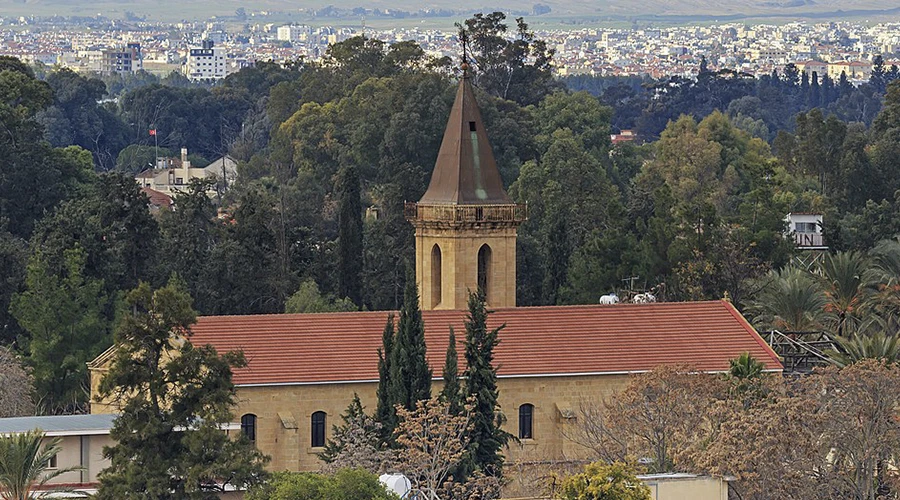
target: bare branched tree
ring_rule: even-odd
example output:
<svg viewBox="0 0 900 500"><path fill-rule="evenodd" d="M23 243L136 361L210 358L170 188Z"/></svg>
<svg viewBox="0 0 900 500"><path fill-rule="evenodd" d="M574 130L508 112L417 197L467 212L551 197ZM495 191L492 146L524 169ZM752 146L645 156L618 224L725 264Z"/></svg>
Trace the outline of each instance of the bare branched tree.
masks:
<svg viewBox="0 0 900 500"><path fill-rule="evenodd" d="M415 410L407 410L398 405L397 412L399 423L395 431L396 441L400 447L397 459L397 468L409 478L414 489L419 490L429 498L437 498L436 493L447 479L450 473L462 460L467 448L467 438L472 426L471 414L473 406L472 401L468 401L461 413L457 415L451 413L449 404L435 397L417 402Z"/></svg>
<svg viewBox="0 0 900 500"><path fill-rule="evenodd" d="M8 348L0 346L0 417L12 417L33 415L35 408L32 396L32 382L30 374L23 366L17 355Z"/></svg>

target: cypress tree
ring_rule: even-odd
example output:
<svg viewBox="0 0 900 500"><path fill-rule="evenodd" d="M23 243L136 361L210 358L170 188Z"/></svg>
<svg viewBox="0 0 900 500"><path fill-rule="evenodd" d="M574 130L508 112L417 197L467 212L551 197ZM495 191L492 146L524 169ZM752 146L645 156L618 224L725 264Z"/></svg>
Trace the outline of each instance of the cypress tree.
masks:
<svg viewBox="0 0 900 500"><path fill-rule="evenodd" d="M361 200L360 195L360 179L356 169L352 164L342 168L339 184L339 234L338 291L341 298L346 297L359 307L362 302L361 290L362 286L363 246L363 230Z"/></svg>
<svg viewBox="0 0 900 500"><path fill-rule="evenodd" d="M383 342L382 347L378 349L378 358L379 384L377 390L377 402L375 420L382 424L381 432L384 442L389 441L396 424L396 413L391 395L391 360L394 349L394 314L389 314L383 333Z"/></svg>
<svg viewBox="0 0 900 500"><path fill-rule="evenodd" d="M431 383L432 373L426 361L426 348L424 334L424 328L415 279L410 277L407 281L403 305L400 312L395 343L391 354L390 379L390 397L393 404L400 405L409 410L415 410L416 402L431 398Z"/></svg>
<svg viewBox="0 0 900 500"><path fill-rule="evenodd" d="M506 325L487 331L487 313L484 296L481 292L469 295L468 306L469 312L465 323L466 331L465 350L466 366L466 396L474 398L473 425L470 436L466 473L478 470L489 476L501 477L504 458L500 451L511 436L500 428L504 419L499 412L497 380L497 374L493 364L494 349L499 343L499 331Z"/></svg>
<svg viewBox="0 0 900 500"><path fill-rule="evenodd" d="M813 108L820 107L822 99L821 98L821 94L819 80L817 72L812 72L812 75L810 83L810 89L808 97L808 107Z"/></svg>
<svg viewBox="0 0 900 500"><path fill-rule="evenodd" d="M444 384L440 396L443 401L449 403L450 407L449 409L451 414L456 415L460 412L462 405L462 396L458 368L458 359L454 329L450 326L449 343L445 359L445 363L443 369L443 378Z"/></svg>

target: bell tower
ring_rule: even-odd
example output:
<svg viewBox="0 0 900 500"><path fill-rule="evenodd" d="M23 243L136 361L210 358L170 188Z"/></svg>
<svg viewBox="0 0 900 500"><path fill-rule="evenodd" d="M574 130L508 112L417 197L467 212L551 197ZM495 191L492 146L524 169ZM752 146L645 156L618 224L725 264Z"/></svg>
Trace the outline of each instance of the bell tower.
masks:
<svg viewBox="0 0 900 500"><path fill-rule="evenodd" d="M450 114L428 189L418 203L407 203L405 209L407 219L416 227L416 274L422 310L447 309L466 309L469 291L483 290L488 306L497 308L516 306L516 238L518 225L527 218L526 206L514 203L506 193L485 131L465 63L463 73Z"/></svg>

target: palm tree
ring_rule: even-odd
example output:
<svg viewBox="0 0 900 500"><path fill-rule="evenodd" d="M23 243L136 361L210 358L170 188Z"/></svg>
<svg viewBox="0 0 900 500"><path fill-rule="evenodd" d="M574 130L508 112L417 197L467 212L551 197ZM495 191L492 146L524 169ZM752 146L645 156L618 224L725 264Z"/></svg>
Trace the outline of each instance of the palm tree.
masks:
<svg viewBox="0 0 900 500"><path fill-rule="evenodd" d="M40 490L47 491L43 488L50 480L61 475L80 468L63 468L48 470L51 459L61 451L61 439L57 437L50 440L45 446L41 446L44 436L43 432L37 429L25 433L0 437L0 500L30 500L36 497L36 492Z"/></svg>
<svg viewBox="0 0 900 500"><path fill-rule="evenodd" d="M830 330L839 336L848 335L858 327L861 316L861 312L871 294L873 282L868 260L863 254L853 251L836 253L827 255L823 263L821 281L827 301L825 308L827 315Z"/></svg>
<svg viewBox="0 0 900 500"><path fill-rule="evenodd" d="M748 409L753 400L757 400L763 396L765 392L765 384L762 376L764 368L763 364L747 352L743 352L739 357L730 360L730 367L726 379L730 381L730 385L732 394L740 398L743 402L744 407Z"/></svg>
<svg viewBox="0 0 900 500"><path fill-rule="evenodd" d="M735 379L744 380L754 379L760 377L765 366L748 352L744 352L739 357L730 360L729 375Z"/></svg>
<svg viewBox="0 0 900 500"><path fill-rule="evenodd" d="M775 329L790 332L819 331L825 318L825 308L827 300L818 282L806 271L792 266L788 266L779 271L770 271L765 278L768 282L748 307L754 312L756 326L765 329Z"/></svg>
<svg viewBox="0 0 900 500"><path fill-rule="evenodd" d="M829 357L832 364L840 367L844 367L864 359L878 359L890 363L900 362L900 337L895 333L888 333L888 331L897 331L895 322L882 320L876 316L857 332L849 336L840 336L833 338L839 345L839 350L826 350L825 354Z"/></svg>
<svg viewBox="0 0 900 500"><path fill-rule="evenodd" d="M872 251L872 277L877 280L876 291L872 298L874 307L880 314L889 316L900 314L900 241L896 239L880 241Z"/></svg>

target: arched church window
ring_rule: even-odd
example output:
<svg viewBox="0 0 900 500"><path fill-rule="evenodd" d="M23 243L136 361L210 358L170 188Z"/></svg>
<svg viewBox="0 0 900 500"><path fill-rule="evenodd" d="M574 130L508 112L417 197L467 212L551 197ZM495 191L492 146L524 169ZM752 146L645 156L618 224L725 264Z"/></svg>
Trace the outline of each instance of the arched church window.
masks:
<svg viewBox="0 0 900 500"><path fill-rule="evenodd" d="M317 411L311 415L311 447L325 447L326 423L326 413L322 411Z"/></svg>
<svg viewBox="0 0 900 500"><path fill-rule="evenodd" d="M442 300L442 257L441 250L438 244L435 244L432 249L431 262L431 307L433 308L438 306Z"/></svg>
<svg viewBox="0 0 900 500"><path fill-rule="evenodd" d="M256 426L257 416L253 414L246 414L241 417L241 433L248 438L251 442L256 442Z"/></svg>
<svg viewBox="0 0 900 500"><path fill-rule="evenodd" d="M489 245L485 244L481 246L478 252L477 267L477 282L478 290L483 294L485 301L489 303L491 299L490 295L491 287L491 277L492 251Z"/></svg>
<svg viewBox="0 0 900 500"><path fill-rule="evenodd" d="M533 422L534 406L531 404L524 404L519 407L519 439L533 439Z"/></svg>

